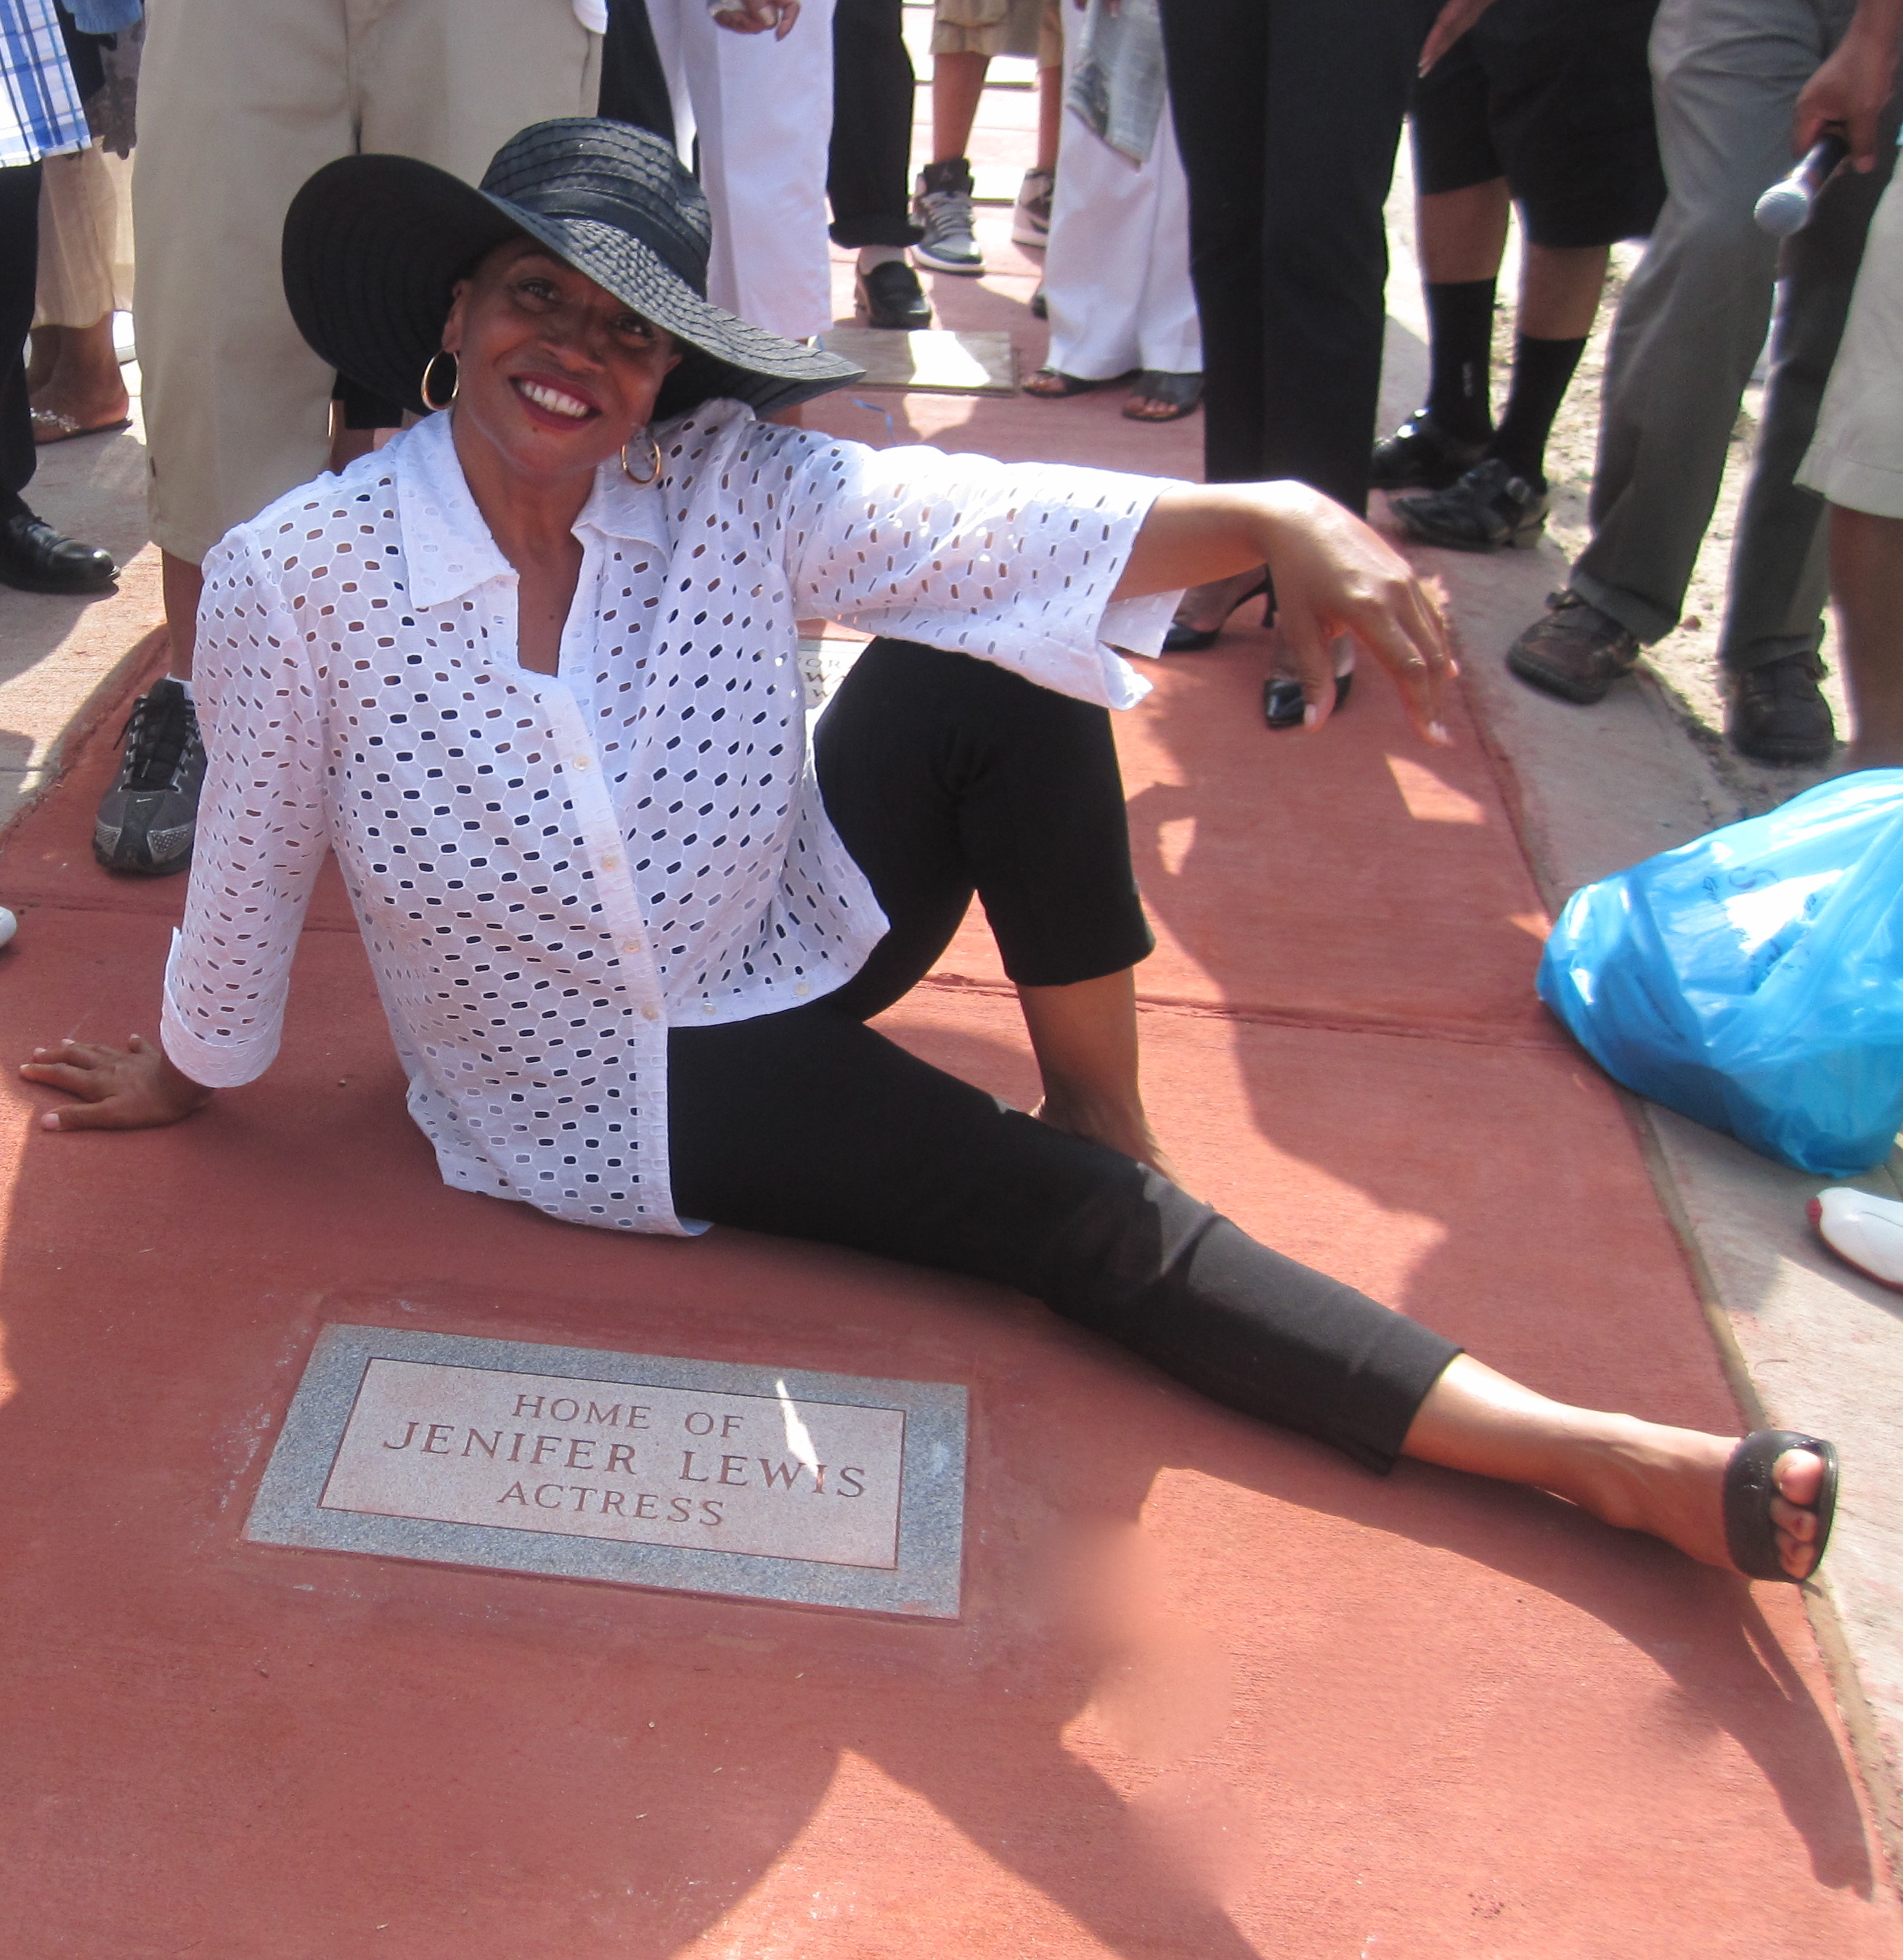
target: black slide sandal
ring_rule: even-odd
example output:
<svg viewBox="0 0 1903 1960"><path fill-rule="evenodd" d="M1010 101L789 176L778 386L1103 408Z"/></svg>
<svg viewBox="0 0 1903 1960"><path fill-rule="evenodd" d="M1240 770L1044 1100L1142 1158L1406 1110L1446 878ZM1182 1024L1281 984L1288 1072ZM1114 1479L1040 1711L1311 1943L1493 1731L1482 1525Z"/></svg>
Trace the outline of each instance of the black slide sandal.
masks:
<svg viewBox="0 0 1903 1960"><path fill-rule="evenodd" d="M1786 1571L1780 1561L1769 1506L1778 1493L1772 1475L1776 1462L1787 1451L1796 1449L1814 1453L1823 1460L1823 1475L1812 1510L1817 1520L1816 1557L1806 1579L1814 1576L1823 1556L1833 1520L1838 1478L1838 1456L1835 1446L1827 1441L1796 1432L1766 1429L1752 1433L1736 1445L1726 1469L1723 1486L1723 1511L1727 1551L1735 1565L1749 1578L1796 1584L1805 1583Z"/></svg>

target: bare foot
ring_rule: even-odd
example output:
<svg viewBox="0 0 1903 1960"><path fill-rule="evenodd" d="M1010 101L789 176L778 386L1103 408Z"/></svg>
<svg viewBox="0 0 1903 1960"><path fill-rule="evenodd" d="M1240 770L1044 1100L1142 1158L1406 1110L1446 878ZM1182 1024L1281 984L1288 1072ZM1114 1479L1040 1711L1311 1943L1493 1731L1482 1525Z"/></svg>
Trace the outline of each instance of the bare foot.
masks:
<svg viewBox="0 0 1903 1960"><path fill-rule="evenodd" d="M1174 623L1193 632L1204 632L1218 629L1252 590L1261 584L1264 574L1262 568L1189 589L1176 613Z"/></svg>

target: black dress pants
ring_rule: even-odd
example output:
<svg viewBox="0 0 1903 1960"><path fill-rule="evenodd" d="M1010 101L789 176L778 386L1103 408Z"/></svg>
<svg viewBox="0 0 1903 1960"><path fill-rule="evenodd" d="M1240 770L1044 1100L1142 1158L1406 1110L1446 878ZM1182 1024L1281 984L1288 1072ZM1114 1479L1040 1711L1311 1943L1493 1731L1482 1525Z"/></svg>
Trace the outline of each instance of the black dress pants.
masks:
<svg viewBox="0 0 1903 1960"><path fill-rule="evenodd" d="M25 345L33 319L37 282L38 221L42 166L37 163L0 169L0 520L17 515L24 507L20 494L33 479L37 462L27 390Z"/></svg>
<svg viewBox="0 0 1903 1960"><path fill-rule="evenodd" d="M860 975L828 998L740 1023L673 1029L668 1048L670 1145L674 1201L682 1215L837 1244L1007 1284L1128 1347L1220 1402L1327 1440L1372 1468L1391 1465L1423 1398L1459 1349L1424 1327L1265 1247L1161 1176L1112 1150L1058 1132L914 1057L864 1025L921 977L944 947L975 889L1020 984L1064 985L1122 969L1150 946L1130 873L1125 817L1106 714L963 656L886 640L868 648L823 718L815 744L821 788L835 828L872 883L891 929Z"/></svg>
<svg viewBox="0 0 1903 1960"><path fill-rule="evenodd" d="M902 33L902 0L836 0L833 18L834 102L826 186L833 215L829 237L842 247L909 246L923 235L909 218L909 164L915 106L915 73Z"/></svg>
<svg viewBox="0 0 1903 1960"><path fill-rule="evenodd" d="M1387 256L1383 212L1413 75L1437 0L1161 0L1169 91L1189 189L1191 266L1204 338L1205 477L1212 482L1296 478L1364 513L1378 406Z"/></svg>
<svg viewBox="0 0 1903 1960"><path fill-rule="evenodd" d="M624 121L658 134L672 144L676 135L670 95L644 0L607 0L608 25L601 52L601 76L597 113L605 118Z"/></svg>

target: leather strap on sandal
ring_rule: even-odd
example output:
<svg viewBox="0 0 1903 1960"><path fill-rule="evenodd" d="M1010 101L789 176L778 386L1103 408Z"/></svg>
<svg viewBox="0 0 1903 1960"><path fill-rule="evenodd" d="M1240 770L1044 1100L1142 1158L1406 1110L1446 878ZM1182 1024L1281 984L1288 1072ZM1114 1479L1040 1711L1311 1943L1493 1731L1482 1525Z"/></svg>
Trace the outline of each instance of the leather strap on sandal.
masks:
<svg viewBox="0 0 1903 1960"><path fill-rule="evenodd" d="M1797 1584L1804 1583L1785 1570L1779 1558L1771 1504L1779 1494L1772 1474L1783 1454L1794 1449L1815 1454L1825 1466L1817 1497L1811 1507L1817 1519L1812 1574L1822 1556L1833 1520L1838 1475L1838 1452L1829 1442L1800 1433L1774 1429L1756 1431L1742 1440L1734 1449L1724 1475L1723 1501L1727 1551L1735 1566L1750 1578Z"/></svg>

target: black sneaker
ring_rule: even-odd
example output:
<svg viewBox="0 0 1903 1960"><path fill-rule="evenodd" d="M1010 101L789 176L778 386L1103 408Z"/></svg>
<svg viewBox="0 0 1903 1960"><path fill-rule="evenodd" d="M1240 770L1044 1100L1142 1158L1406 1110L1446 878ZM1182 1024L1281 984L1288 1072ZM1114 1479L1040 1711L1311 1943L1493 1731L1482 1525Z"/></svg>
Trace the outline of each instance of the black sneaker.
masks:
<svg viewBox="0 0 1903 1960"><path fill-rule="evenodd" d="M1726 733L1732 746L1742 755L1759 761L1786 765L1824 762L1833 754L1837 741L1831 711L1818 684L1826 670L1822 659L1814 653L1796 653L1749 668L1736 676L1730 684Z"/></svg>
<svg viewBox="0 0 1903 1960"><path fill-rule="evenodd" d="M873 328L912 330L928 329L932 322L932 311L913 267L902 260L885 262L856 275L855 310L867 326Z"/></svg>
<svg viewBox="0 0 1903 1960"><path fill-rule="evenodd" d="M1480 460L1485 447L1485 441L1468 441L1451 434L1423 407L1374 447L1370 479L1372 487L1384 490L1447 488Z"/></svg>
<svg viewBox="0 0 1903 1960"><path fill-rule="evenodd" d="M1545 528L1549 503L1546 485L1520 476L1504 460L1491 458L1474 465L1449 487L1439 491L1392 498L1390 507L1411 536L1425 542L1456 549L1487 552L1509 545L1529 549L1535 547Z"/></svg>
<svg viewBox="0 0 1903 1960"><path fill-rule="evenodd" d="M186 870L191 861L198 803L206 762L193 708L181 683L169 676L138 700L126 728L122 767L99 807L94 839L94 857L108 870L151 876L167 875Z"/></svg>

